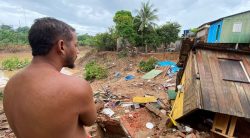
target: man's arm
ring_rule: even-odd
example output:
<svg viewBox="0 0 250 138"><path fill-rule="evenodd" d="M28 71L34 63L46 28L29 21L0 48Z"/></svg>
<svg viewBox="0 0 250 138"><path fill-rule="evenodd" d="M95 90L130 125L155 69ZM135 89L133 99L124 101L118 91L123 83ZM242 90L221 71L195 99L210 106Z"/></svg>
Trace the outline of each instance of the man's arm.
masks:
<svg viewBox="0 0 250 138"><path fill-rule="evenodd" d="M87 81L83 81L82 86L80 86L80 94L78 100L79 98L80 106L80 111L79 118L81 122L85 126L90 126L95 123L95 122L97 115L96 107L94 102L92 89Z"/></svg>

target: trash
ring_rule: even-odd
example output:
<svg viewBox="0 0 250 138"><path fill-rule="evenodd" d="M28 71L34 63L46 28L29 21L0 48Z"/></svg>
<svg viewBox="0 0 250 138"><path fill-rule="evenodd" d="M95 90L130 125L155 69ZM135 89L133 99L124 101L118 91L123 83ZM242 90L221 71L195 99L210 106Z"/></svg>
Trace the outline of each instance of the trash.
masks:
<svg viewBox="0 0 250 138"><path fill-rule="evenodd" d="M168 98L169 100L173 100L176 99L176 94L175 90L167 90Z"/></svg>
<svg viewBox="0 0 250 138"><path fill-rule="evenodd" d="M129 114L129 118L133 118L133 115L131 114Z"/></svg>
<svg viewBox="0 0 250 138"><path fill-rule="evenodd" d="M177 84L173 83L167 83L162 85L165 87L169 87L174 86Z"/></svg>
<svg viewBox="0 0 250 138"><path fill-rule="evenodd" d="M170 66L171 68L171 73L175 73L179 71L180 69L176 64L175 62L169 61L161 61L157 63L158 65L163 67L164 66Z"/></svg>
<svg viewBox="0 0 250 138"><path fill-rule="evenodd" d="M136 109L140 108L140 105L135 103L133 105L134 109Z"/></svg>
<svg viewBox="0 0 250 138"><path fill-rule="evenodd" d="M158 70L154 69L152 70L144 75L144 76L141 77L144 79L152 79L159 75L161 72L162 74L162 70Z"/></svg>
<svg viewBox="0 0 250 138"><path fill-rule="evenodd" d="M146 125L146 126L148 129L152 129L154 126L151 122L147 122Z"/></svg>
<svg viewBox="0 0 250 138"><path fill-rule="evenodd" d="M176 66L176 63L172 61L159 61L157 64L162 67L165 66L172 66L172 65Z"/></svg>
<svg viewBox="0 0 250 138"><path fill-rule="evenodd" d="M132 107L130 106L135 105L131 102L127 103L122 103L121 106L124 107Z"/></svg>
<svg viewBox="0 0 250 138"><path fill-rule="evenodd" d="M114 77L116 78L120 78L121 77L121 73L119 72L115 72Z"/></svg>
<svg viewBox="0 0 250 138"><path fill-rule="evenodd" d="M113 110L109 108L104 108L101 113L102 113L109 116L110 117L112 117L114 114Z"/></svg>
<svg viewBox="0 0 250 138"><path fill-rule="evenodd" d="M161 114L162 112L165 116L167 112L167 111L163 109L159 111L161 111Z"/></svg>
<svg viewBox="0 0 250 138"><path fill-rule="evenodd" d="M127 75L125 78L126 81L131 80L135 78L133 75Z"/></svg>
<svg viewBox="0 0 250 138"><path fill-rule="evenodd" d="M171 79L166 80L166 83L171 82L169 81L173 80L173 78L169 78Z"/></svg>
<svg viewBox="0 0 250 138"><path fill-rule="evenodd" d="M182 85L178 85L177 87L178 91L183 91L183 86Z"/></svg>
<svg viewBox="0 0 250 138"><path fill-rule="evenodd" d="M193 129L187 126L185 126L185 130L188 134L189 133L193 131Z"/></svg>
<svg viewBox="0 0 250 138"><path fill-rule="evenodd" d="M138 97L133 97L133 102L136 103L146 103L153 102L157 102L157 101L156 97L152 96L142 97L136 96Z"/></svg>

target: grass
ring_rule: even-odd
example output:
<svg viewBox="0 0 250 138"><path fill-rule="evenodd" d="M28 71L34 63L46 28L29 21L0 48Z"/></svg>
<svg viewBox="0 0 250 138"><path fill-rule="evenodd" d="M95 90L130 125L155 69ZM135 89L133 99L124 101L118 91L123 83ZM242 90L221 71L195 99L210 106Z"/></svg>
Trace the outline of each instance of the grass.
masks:
<svg viewBox="0 0 250 138"><path fill-rule="evenodd" d="M103 67L95 62L96 61L92 61L88 63L85 66L85 79L87 80L102 79L107 77L108 75L108 70Z"/></svg>
<svg viewBox="0 0 250 138"><path fill-rule="evenodd" d="M16 57L10 57L12 58L8 58L2 61L2 65L1 63L3 69L6 70L12 71L18 69L22 68L28 65L30 62L28 59L21 60Z"/></svg>

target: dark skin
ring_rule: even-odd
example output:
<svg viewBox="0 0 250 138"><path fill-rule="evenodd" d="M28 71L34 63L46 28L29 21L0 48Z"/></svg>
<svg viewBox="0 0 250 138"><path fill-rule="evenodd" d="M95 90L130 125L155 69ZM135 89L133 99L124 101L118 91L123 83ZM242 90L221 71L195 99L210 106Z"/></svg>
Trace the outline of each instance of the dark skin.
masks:
<svg viewBox="0 0 250 138"><path fill-rule="evenodd" d="M46 56L34 56L30 65L26 68L18 73L10 79L4 91L4 109L10 126L18 138L83 138L88 136L83 126L90 126L96 121L96 110L93 98L93 92L88 82L82 79L65 75L60 73L61 68L67 66L73 66L78 53L77 44L77 39L76 34L72 31L73 39L68 43L62 39L57 42Z"/></svg>

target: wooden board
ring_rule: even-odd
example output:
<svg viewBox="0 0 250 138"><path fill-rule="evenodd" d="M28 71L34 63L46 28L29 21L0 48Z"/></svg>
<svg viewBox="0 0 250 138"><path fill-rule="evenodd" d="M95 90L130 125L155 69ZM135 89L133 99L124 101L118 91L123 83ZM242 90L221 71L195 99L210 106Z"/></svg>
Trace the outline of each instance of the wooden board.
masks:
<svg viewBox="0 0 250 138"><path fill-rule="evenodd" d="M250 72L250 56L244 55L238 55L234 53L230 53L206 50L197 50L197 64L200 77L201 91L201 108L207 110L220 113L242 117L250 118L250 103L249 105L250 97L250 84L236 81L223 80L223 72L226 72L226 69L221 69L219 62L219 58L217 57L228 59L226 58L235 59L240 59L244 65L247 73ZM184 101L184 105L189 102ZM236 75L240 75L237 72ZM196 83L192 83L193 86ZM185 111L185 105L184 107L184 113ZM189 69L191 68L186 68Z"/></svg>
<svg viewBox="0 0 250 138"><path fill-rule="evenodd" d="M191 50L184 72L184 87L183 110L183 115L184 115L198 108L219 113L240 117L250 118L250 84L242 82L229 80L225 80L223 77L223 73L239 75L236 69L233 74L229 71L230 65L223 69L220 67L219 58L238 60L241 60L245 69L245 71L249 76L250 72L250 56L242 54L230 52L216 51L207 50L201 49L197 49L195 55ZM196 65L195 60L197 63Z"/></svg>
<svg viewBox="0 0 250 138"><path fill-rule="evenodd" d="M211 131L222 136L229 138L233 137L236 124L237 120L237 117L232 116L223 114L216 113Z"/></svg>

